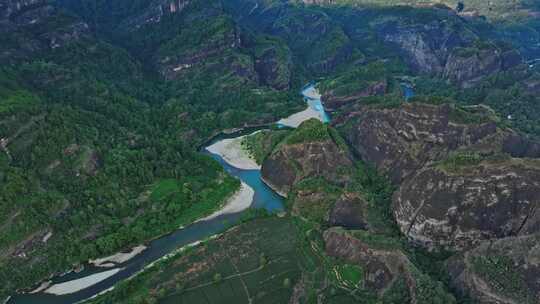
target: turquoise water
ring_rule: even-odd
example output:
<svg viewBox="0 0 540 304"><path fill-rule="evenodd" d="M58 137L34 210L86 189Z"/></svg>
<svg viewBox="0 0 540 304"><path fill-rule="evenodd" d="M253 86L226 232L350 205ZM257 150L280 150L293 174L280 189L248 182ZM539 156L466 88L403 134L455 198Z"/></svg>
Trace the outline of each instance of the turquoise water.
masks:
<svg viewBox="0 0 540 304"><path fill-rule="evenodd" d="M405 83L401 83L401 90L402 88L403 95L406 101L407 101L411 98L415 96L415 93L413 87L409 84Z"/></svg>
<svg viewBox="0 0 540 304"><path fill-rule="evenodd" d="M211 220L198 222L150 242L147 249L132 259L117 266L125 268L110 278L88 288L69 295L57 296L43 293L31 294L19 294L12 297L7 304L72 304L89 298L112 287L117 283L130 277L140 271L147 265L157 260L179 248L189 244L209 237L225 230L232 225L240 221L243 213L239 213L220 216ZM223 160L220 156L209 153L205 149L202 153L208 154L219 162L229 174L238 178L254 189L254 196L251 208L263 208L270 212L278 212L284 210L283 199L262 182L260 170L244 170L233 167ZM86 265L85 270L79 273L72 273L50 280L55 284L82 278L92 274L98 273L110 269L98 268ZM323 122L330 122L330 117L324 110L320 97L316 99L310 98L303 94L306 90L313 88L314 84L310 84L301 91L307 104L320 113ZM206 146L210 145L214 142L223 138L234 138L256 130L250 130L219 137L210 142Z"/></svg>
<svg viewBox="0 0 540 304"><path fill-rule="evenodd" d="M331 122L330 121L330 117L329 115L324 109L321 98L314 98L308 97L305 93L305 92L314 88L316 84L311 84L303 88L302 93L304 99L311 108L318 112L321 118L322 122L327 123Z"/></svg>
<svg viewBox="0 0 540 304"><path fill-rule="evenodd" d="M242 213L224 215L208 221L198 222L148 243L148 248L139 255L127 262L118 266L126 268L113 276L93 286L70 295L58 296L43 293L31 294L22 294L13 296L8 303L13 304L71 304L91 297L113 286L118 282L126 279L142 269L151 262L155 261L178 248L224 231L228 227L240 221ZM250 208L263 208L271 212L277 212L283 210L283 199L263 183L260 177L260 170L242 170L231 166L219 156L211 154L205 151L220 163L228 173L238 178L250 186L255 190L253 202ZM53 283L61 283L85 277L92 274L104 271L109 269L92 267L87 265L86 269L80 273L72 273L53 279Z"/></svg>

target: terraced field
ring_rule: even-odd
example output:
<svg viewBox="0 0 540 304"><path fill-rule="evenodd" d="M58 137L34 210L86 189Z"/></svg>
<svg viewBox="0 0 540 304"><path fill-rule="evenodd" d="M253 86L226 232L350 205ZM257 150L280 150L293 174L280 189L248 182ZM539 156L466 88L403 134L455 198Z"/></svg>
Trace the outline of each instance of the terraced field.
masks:
<svg viewBox="0 0 540 304"><path fill-rule="evenodd" d="M170 304L197 303L208 304L231 303L259 303L263 304L288 303L291 297L299 299L301 303L307 303L322 296L328 303L357 303L356 293L362 290L363 272L359 266L348 265L327 256L322 252L323 241L319 230L308 223L297 219L272 217L253 220L231 229L219 237L187 250L167 260L160 262L134 278L122 283L113 291L91 301L92 304L117 303L157 303Z"/></svg>

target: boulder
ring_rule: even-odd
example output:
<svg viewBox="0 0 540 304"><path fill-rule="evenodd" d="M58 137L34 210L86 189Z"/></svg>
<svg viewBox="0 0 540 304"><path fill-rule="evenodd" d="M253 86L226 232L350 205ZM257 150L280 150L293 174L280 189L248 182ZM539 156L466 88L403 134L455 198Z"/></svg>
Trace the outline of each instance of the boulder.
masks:
<svg viewBox="0 0 540 304"><path fill-rule="evenodd" d="M540 162L537 160L508 158L500 160L481 160L478 164L468 163L451 165L452 161L425 168L403 182L398 191L394 194L392 207L395 218L401 230L411 241L428 249L444 248L454 250L464 250L472 247L481 241L519 235L524 235L540 232L540 213L536 211L540 205Z"/></svg>

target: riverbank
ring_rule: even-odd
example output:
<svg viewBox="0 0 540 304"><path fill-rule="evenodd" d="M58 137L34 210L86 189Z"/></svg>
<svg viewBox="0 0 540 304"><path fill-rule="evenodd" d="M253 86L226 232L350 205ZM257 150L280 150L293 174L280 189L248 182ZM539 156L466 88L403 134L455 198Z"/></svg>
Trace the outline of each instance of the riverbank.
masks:
<svg viewBox="0 0 540 304"><path fill-rule="evenodd" d="M132 248L130 252L120 252L110 256L89 261L89 263L97 267L113 267L117 264L121 264L126 262L144 251L147 247L143 245L140 245Z"/></svg>
<svg viewBox="0 0 540 304"><path fill-rule="evenodd" d="M250 155L248 151L242 146L242 142L245 136L242 136L234 138L221 140L211 145L206 148L208 151L221 157L228 163L232 166L239 169L246 170L260 170L261 167L256 162Z"/></svg>
<svg viewBox="0 0 540 304"><path fill-rule="evenodd" d="M211 239L220 235L218 228L198 227L208 221L211 227L217 222L224 218L225 228L229 225L229 215L236 221L236 214L248 209L252 206L259 208L271 206L269 210L275 210L274 202L278 200L275 204L282 206L282 200L278 196L286 197L286 193L275 192L271 194L265 194L272 188L263 185L266 181L262 180L254 183L251 179L255 178L259 179L260 172L256 172L261 168L242 145L244 137L262 128L268 128L271 124L265 124L257 127L247 126L235 129L224 130L200 145L197 149L204 153L204 149L221 157L221 161L227 172L241 179L241 186L234 194L228 193L228 198L224 200L216 207L220 209L203 218L195 219L180 230L165 234L155 238L149 241L167 237L167 246L172 243L183 243L184 230L186 235L196 232L190 230L190 224L197 223L196 229L209 229L208 236L196 237L200 240L169 251L155 260L153 256L154 245L146 242L148 253L140 254L144 249L138 246L110 256L89 261L93 265L99 267L112 267L106 271L70 281L49 286L43 293L59 295L55 299L55 304L62 303L74 303L69 300L62 299L61 295L69 295L70 299L80 290L89 288L101 282L105 285L103 281L116 281L114 277L118 272L123 275L129 271L128 279L142 272L161 260L176 254L189 247L197 246L203 240ZM311 118L320 118L321 116L313 102L308 96L304 95L308 108L303 111L292 115L295 123L291 126L296 127L304 121ZM114 289L114 285L107 288L96 290L94 297ZM117 281L125 280L124 276ZM224 137L229 139L217 140ZM151 261L146 257L152 257ZM17 298L15 303L19 303ZM138 264L142 265L140 269Z"/></svg>
<svg viewBox="0 0 540 304"><path fill-rule="evenodd" d="M230 214L238 213L247 209L251 206L255 193L254 189L247 185L246 183L242 182L239 190L229 200L223 208L204 218L198 220L195 222L206 221L219 217L223 215Z"/></svg>
<svg viewBox="0 0 540 304"><path fill-rule="evenodd" d="M111 277L122 270L123 268L114 269L91 275L78 279L62 283L52 285L43 292L56 295L65 295L75 293L82 290L92 286Z"/></svg>
<svg viewBox="0 0 540 304"><path fill-rule="evenodd" d="M278 121L278 125L282 125L287 127L296 128L303 122L312 118L322 120L320 113L316 110L314 109L310 106L308 106L305 110L294 114L288 117L282 119Z"/></svg>
<svg viewBox="0 0 540 304"><path fill-rule="evenodd" d="M305 97L307 97L311 99L320 99L322 96L319 92L315 87L314 85L305 89L302 93Z"/></svg>

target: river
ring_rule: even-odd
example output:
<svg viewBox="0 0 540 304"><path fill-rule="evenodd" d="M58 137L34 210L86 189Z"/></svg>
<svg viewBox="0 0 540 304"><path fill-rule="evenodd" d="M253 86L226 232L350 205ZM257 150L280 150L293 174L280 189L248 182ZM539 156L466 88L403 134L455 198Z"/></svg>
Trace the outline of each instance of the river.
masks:
<svg viewBox="0 0 540 304"><path fill-rule="evenodd" d="M130 277L142 270L148 265L184 246L207 238L224 231L228 227L239 222L243 214L241 213L223 215L210 220L196 222L186 227L152 241L147 245L147 249L126 262L118 265L114 268L100 268L85 264L85 269L78 273L73 272L52 279L52 284L58 284L80 279L117 269L113 274L103 281L74 293L65 295L54 295L42 292L31 294L16 294L6 303L11 304L70 304L79 302L94 296L111 288L117 283ZM278 212L284 210L283 199L261 181L260 170L244 170L236 168L227 163L222 157L209 153L205 148L202 153L209 154L220 163L229 174L238 178L249 186L254 189L254 196L250 208L263 208L271 212ZM319 112L318 118L326 123L329 119L322 106L319 95L314 90L314 85L308 85L301 91L309 107ZM226 138L232 138L242 135L247 131L241 131L228 135L223 135L213 140L213 142Z"/></svg>

